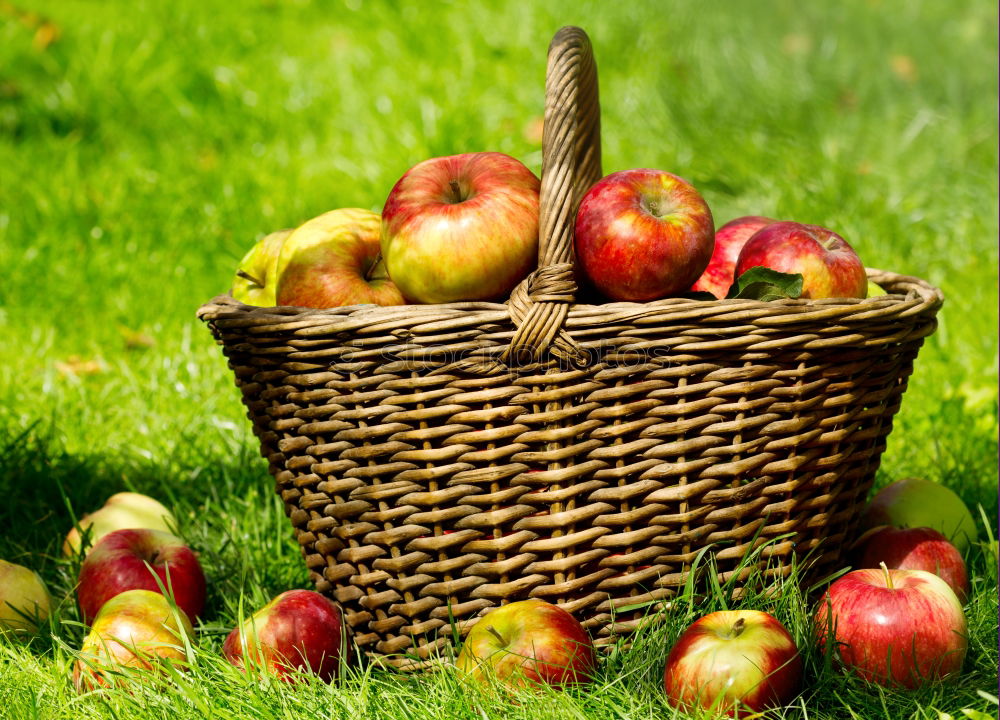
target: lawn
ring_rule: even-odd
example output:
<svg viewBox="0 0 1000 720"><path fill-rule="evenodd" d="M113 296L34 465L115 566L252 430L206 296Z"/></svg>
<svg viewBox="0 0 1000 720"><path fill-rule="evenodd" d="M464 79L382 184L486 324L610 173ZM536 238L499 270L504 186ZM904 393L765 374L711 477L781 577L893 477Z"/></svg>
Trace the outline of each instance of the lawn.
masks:
<svg viewBox="0 0 1000 720"><path fill-rule="evenodd" d="M914 474L945 483L982 517L980 542L970 552L970 650L958 681L912 693L881 690L830 669L809 642L807 602L792 584L776 598L752 593L737 605L769 609L787 624L806 655L806 684L799 699L775 718L933 718L997 713L997 480L998 254L997 9L993 2L837 2L473 2L138 0L15 0L0 7L0 414L0 557L38 569L60 604L50 624L30 645L0 642L0 718L402 717L670 718L660 687L663 663L673 638L701 612L733 603L717 591L701 606L683 598L659 625L607 656L591 689L511 698L464 687L451 672L409 678L367 668L331 686L316 682L293 687L247 680L217 657L241 607L258 607L280 591L307 585L305 568L219 349L194 314L199 304L228 288L237 260L258 236L341 206L378 208L405 169L430 156L480 150L506 151L538 172L545 48L560 25L579 24L591 35L600 73L605 172L635 167L659 167L687 177L703 192L719 223L746 213L793 218L837 229L871 266L922 277L941 287L946 298L938 331L923 347L883 460L878 484ZM72 595L76 565L60 557L61 540L76 517L123 488L151 494L174 508L184 536L200 553L211 587L192 674L130 694L75 696L67 674L84 633Z"/></svg>

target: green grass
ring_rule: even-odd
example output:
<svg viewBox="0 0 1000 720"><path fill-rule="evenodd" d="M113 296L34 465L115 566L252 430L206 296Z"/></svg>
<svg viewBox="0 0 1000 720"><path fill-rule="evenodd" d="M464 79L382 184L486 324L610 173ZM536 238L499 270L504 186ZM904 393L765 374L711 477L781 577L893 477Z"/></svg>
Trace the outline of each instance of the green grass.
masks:
<svg viewBox="0 0 1000 720"><path fill-rule="evenodd" d="M970 651L960 680L913 694L881 690L827 668L807 638L808 607L791 585L780 598L746 597L738 605L772 610L789 627L807 656L805 691L780 718L932 718L970 708L996 716L997 590L996 524L998 258L997 13L990 2L697 3L673 2L438 3L259 1L104 2L18 0L56 23L62 36L44 50L34 45L30 21L0 5L0 391L0 557L37 568L61 603L49 627L30 645L0 644L0 718L396 717L670 718L659 684L669 643L694 616L728 602L719 592L701 606L681 602L654 627L607 657L591 690L507 699L462 686L450 671L413 679L366 668L332 687L317 682L295 687L248 681L217 658L222 639L243 606L256 607L281 590L307 585L305 569L218 348L194 316L198 304L227 289L236 261L257 236L340 206L378 207L405 169L430 156L490 148L513 154L538 172L541 148L529 128L541 113L545 47L558 26L578 23L591 34L600 71L605 172L648 165L677 172L700 187L720 223L743 213L788 217L837 228L870 265L921 276L941 286L947 298L938 331L923 348L881 467L878 483L913 474L939 480L985 511L982 540L971 552ZM210 595L194 672L171 684L103 697L76 696L66 676L83 634L72 599L74 566L59 559L59 545L72 519L122 488L146 492L170 504L210 576Z"/></svg>

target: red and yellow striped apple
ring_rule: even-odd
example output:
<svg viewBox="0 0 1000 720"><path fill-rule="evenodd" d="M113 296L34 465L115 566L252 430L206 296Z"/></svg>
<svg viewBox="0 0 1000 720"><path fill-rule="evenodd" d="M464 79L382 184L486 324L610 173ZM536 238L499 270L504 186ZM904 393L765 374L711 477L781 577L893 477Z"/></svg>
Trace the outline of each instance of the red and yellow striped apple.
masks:
<svg viewBox="0 0 1000 720"><path fill-rule="evenodd" d="M206 592L206 580L195 553L179 539L167 532L147 529L126 529L109 533L94 546L82 564L78 577L77 596L84 623L91 623L108 600L125 591L139 589L160 592L161 587L171 593L177 605L193 620L199 617L204 607Z"/></svg>
<svg viewBox="0 0 1000 720"><path fill-rule="evenodd" d="M776 221L770 218L759 216L743 216L730 221L716 230L714 248L709 264L690 289L695 292L709 292L721 299L725 298L735 279L734 273L737 260L742 248L753 234Z"/></svg>
<svg viewBox="0 0 1000 720"><path fill-rule="evenodd" d="M649 169L633 169L610 174L591 187L581 201L575 224L575 249L581 268L598 291L615 300L643 302L685 292L706 268L713 253L714 228L711 210L696 189L682 178L664 171Z"/></svg>
<svg viewBox="0 0 1000 720"><path fill-rule="evenodd" d="M456 662L458 669L481 681L493 678L509 686L525 686L533 684L544 684L558 687L588 682L596 668L595 648L585 629L570 613L557 606L539 599L529 599L508 604L494 610L479 620L468 633Z"/></svg>
<svg viewBox="0 0 1000 720"><path fill-rule="evenodd" d="M667 658L664 675L664 688L670 704L680 709L712 708L730 717L746 716L788 703L797 693L802 673L802 660L794 641L782 624L768 613L754 610L733 610L709 613L696 621L679 636Z"/></svg>
<svg viewBox="0 0 1000 720"><path fill-rule="evenodd" d="M947 582L960 601L964 601L970 591L967 569L961 554L942 534L931 528L897 528L887 527L875 532L866 540L857 568L878 568L883 563L890 569L922 570L933 573Z"/></svg>
<svg viewBox="0 0 1000 720"><path fill-rule="evenodd" d="M502 300L537 264L539 208L539 179L525 166L513 157L497 152L479 152L434 158L421 162L407 171L392 189L383 207L381 249L389 274L407 300L419 303L442 303L479 300Z"/></svg>
<svg viewBox="0 0 1000 720"><path fill-rule="evenodd" d="M862 262L852 247L837 233L820 226L783 221L765 226L748 239L737 259L734 277L738 277L751 268L761 266L783 273L802 274L803 281L801 297L814 299L839 297L848 298L864 298L867 294L867 276Z"/></svg>
<svg viewBox="0 0 1000 720"><path fill-rule="evenodd" d="M257 668L288 681L293 680L295 671L312 672L326 682L337 675L342 664L349 661L351 654L342 613L339 607L326 597L314 591L295 589L280 594L229 633L223 645L223 654L236 667Z"/></svg>
<svg viewBox="0 0 1000 720"><path fill-rule="evenodd" d="M839 662L866 680L883 685L911 688L959 674L967 649L967 624L959 599L945 581L936 575L922 570L883 569L862 569L853 571L837 579L820 600L815 617L815 629L819 643L826 652L834 652Z"/></svg>
<svg viewBox="0 0 1000 720"><path fill-rule="evenodd" d="M303 307L324 308L363 304L373 304L386 306L404 304L403 297L386 272L384 263L379 260L381 219L377 213L359 208L342 208L325 213L308 221L294 230L284 241L275 267L277 304Z"/></svg>
<svg viewBox="0 0 1000 720"><path fill-rule="evenodd" d="M117 595L103 605L85 639L80 653L74 664L73 684L80 693L100 686L117 685L129 682L121 671L128 668L155 670L162 661L169 661L182 667L186 662L185 637L189 642L194 643L194 632L189 620L183 611L171 605L162 594L136 588Z"/></svg>

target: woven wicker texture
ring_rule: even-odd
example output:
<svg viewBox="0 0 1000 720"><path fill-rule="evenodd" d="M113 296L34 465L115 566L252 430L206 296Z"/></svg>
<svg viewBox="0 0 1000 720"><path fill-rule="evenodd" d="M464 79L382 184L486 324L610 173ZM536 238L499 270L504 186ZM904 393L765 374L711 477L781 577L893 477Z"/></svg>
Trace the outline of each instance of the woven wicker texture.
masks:
<svg viewBox="0 0 1000 720"><path fill-rule="evenodd" d="M451 642L453 622L462 635L483 613L504 602L538 596L574 612L600 644L634 628L646 610L617 610L648 601L668 602L685 580L698 553L709 546L724 580L731 577L748 551L767 542L764 552L739 572L789 573L793 555L811 555L817 573L836 568L873 479L919 347L934 330L941 292L918 279L869 269L869 277L892 294L866 300L705 301L669 299L647 304L572 305L572 220L581 195L600 174L596 77L589 44L581 30L558 33L549 52L540 266L507 303L316 309L248 307L222 295L198 311L223 347L317 588L342 604L358 645L373 659L402 669L428 668Z"/></svg>

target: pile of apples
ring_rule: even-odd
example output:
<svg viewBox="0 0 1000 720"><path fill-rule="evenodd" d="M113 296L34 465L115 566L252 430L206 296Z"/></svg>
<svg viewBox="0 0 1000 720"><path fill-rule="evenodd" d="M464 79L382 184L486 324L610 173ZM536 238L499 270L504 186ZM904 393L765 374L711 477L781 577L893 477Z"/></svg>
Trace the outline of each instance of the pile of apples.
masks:
<svg viewBox="0 0 1000 720"><path fill-rule="evenodd" d="M976 524L957 494L937 483L910 477L880 490L866 508L855 570L834 581L815 607L812 640L839 664L871 682L910 689L959 674L968 645L963 604L970 587L962 554L976 537ZM157 670L167 663L183 669L196 636L192 625L204 612L206 580L196 554L174 534L175 519L159 501L137 493L118 493L69 532L63 551L84 554L75 594L82 619L90 628L74 665L73 682L80 692L125 681L128 669ZM794 639L775 617L758 610L738 609L710 613L696 620L674 641L664 667L664 689L671 706L691 710L702 706L735 716L789 703L801 687L803 663ZM509 603L488 613L472 626L456 660L457 671L470 679L513 687L581 685L587 683L597 670L597 652L586 630L569 612L538 598ZM354 657L340 607L317 592L295 589L282 593L230 631L221 652L235 667L292 681L305 672L328 682ZM52 601L40 577L29 568L0 560L0 634L31 635L47 619Z"/></svg>
<svg viewBox="0 0 1000 720"><path fill-rule="evenodd" d="M390 191L381 213L355 208L334 209L293 229L271 233L255 244L240 262L231 290L234 299L255 306L286 305L319 308L366 304L386 305L502 300L536 267L539 226L539 180L522 162L499 152L480 152L428 159L409 169ZM754 216L738 218L715 231L712 213L702 196L690 183L668 172L644 168L611 173L591 187L582 199L575 221L575 248L582 274L599 299L642 302L694 293L709 293L705 297L726 298L735 280L756 266L803 278L799 298L866 297L870 291L885 294L868 283L863 264L846 240L827 228Z"/></svg>
<svg viewBox="0 0 1000 720"><path fill-rule="evenodd" d="M197 641L193 625L203 614L206 596L206 579L197 555L175 534L176 520L167 508L153 498L137 493L125 492L112 495L101 509L84 516L68 534L62 549L67 557L82 557L76 588L80 617L89 629L73 667L72 681L79 692L128 682L128 669L157 670L167 663L181 669L189 662L188 648ZM303 669L329 681L351 655L339 606L317 592L297 589L282 593L230 631L222 647L223 655L236 666L289 679ZM39 576L28 568L0 560L0 634L31 635L47 620L51 607L50 594Z"/></svg>

